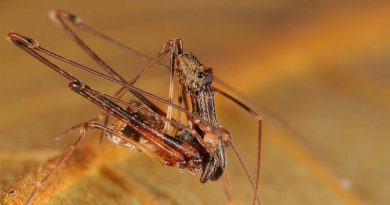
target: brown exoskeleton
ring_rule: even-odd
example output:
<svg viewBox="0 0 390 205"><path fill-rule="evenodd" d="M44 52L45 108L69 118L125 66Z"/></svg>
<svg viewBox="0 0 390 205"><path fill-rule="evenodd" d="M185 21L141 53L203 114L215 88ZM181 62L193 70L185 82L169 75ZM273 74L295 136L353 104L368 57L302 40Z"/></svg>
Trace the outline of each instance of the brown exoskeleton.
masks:
<svg viewBox="0 0 390 205"><path fill-rule="evenodd" d="M240 161L255 193L253 204L261 202L257 193L259 178L261 138L261 117L242 103L223 91L211 86L214 78L212 69L202 64L193 54L184 52L182 41L178 39L169 40L164 45L156 57L152 59L122 44L84 24L77 16L61 10L57 10L50 13L51 18L65 30L88 55L107 71L107 75L56 54L40 46L35 40L13 32L8 33L9 40L52 69L70 81L69 86L72 90L103 109L105 111L99 117L74 127L80 127L80 137L72 146L45 178L40 181L24 204L29 204L32 200L39 187L52 173L73 151L88 129L99 129L112 143L139 151L167 166L175 166L194 173L202 171L200 181L205 182L218 180L224 173L226 161L225 148L230 146ZM255 117L259 124L258 141L257 172L256 181L252 180L233 143L230 134L218 122L216 115L214 103L214 92L219 93L236 103ZM92 50L64 23L65 19L79 28L105 40L126 51L151 60L132 81L128 82L106 63ZM167 67L170 71L170 78L169 99L165 100L137 88L132 85L155 63ZM55 58L123 86L113 97L96 91L69 73L42 56L41 53ZM179 105L173 103L174 79L175 75L180 85L179 94ZM188 117L186 123L181 123L179 118L172 118L172 109L182 112ZM120 99L126 90L135 95L139 101L132 100L128 103ZM163 111L146 97L160 101L168 106L167 112ZM166 66L158 62L165 54L170 54L170 65ZM108 116L115 119L113 123L108 124ZM104 118L103 125L97 122Z"/></svg>

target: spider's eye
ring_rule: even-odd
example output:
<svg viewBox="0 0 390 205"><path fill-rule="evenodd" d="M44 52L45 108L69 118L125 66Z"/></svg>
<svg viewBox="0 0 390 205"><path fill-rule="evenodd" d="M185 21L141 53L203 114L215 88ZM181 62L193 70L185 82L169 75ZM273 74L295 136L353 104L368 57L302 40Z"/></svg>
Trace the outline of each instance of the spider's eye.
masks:
<svg viewBox="0 0 390 205"><path fill-rule="evenodd" d="M197 74L198 78L203 78L205 76L204 72L200 72Z"/></svg>

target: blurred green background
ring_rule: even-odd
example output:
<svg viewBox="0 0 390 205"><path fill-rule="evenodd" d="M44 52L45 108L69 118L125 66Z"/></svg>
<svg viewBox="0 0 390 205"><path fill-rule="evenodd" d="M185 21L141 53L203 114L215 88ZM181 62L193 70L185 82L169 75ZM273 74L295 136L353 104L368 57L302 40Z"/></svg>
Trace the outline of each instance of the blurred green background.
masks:
<svg viewBox="0 0 390 205"><path fill-rule="evenodd" d="M193 52L205 64L214 68L214 74L253 100L240 98L265 116L261 195L265 204L389 204L390 111L389 79L390 75L390 1L233 1L225 2L171 1L167 2L141 1L12 1L2 0L0 4L0 33L4 36L11 30L34 38L44 47L84 64L96 66L46 15L49 10L59 8L78 15L89 25L150 56L154 56L166 40L178 37L183 38L185 50ZM76 131L57 143L53 139L64 130L99 113L99 109L70 91L65 80L7 41L1 40L0 48L0 185L4 190L20 176L34 169L49 157L56 155L75 140ZM197 177L181 173L176 169L160 167L142 155L130 152L130 156L112 167L135 181L163 204L226 204L221 184L200 184ZM232 134L250 168L254 173L256 124L247 114L223 98L217 96L217 110L220 121ZM111 192L92 182L105 177L95 173L86 175L50 204L71 204L77 202L94 203L98 198L100 204L129 203L126 192L108 182L113 188ZM127 55L96 38L80 33L88 43L124 76L133 76L146 63L136 57ZM230 152L228 170L236 204L248 204L251 198L249 186L234 156ZM136 86L165 98L168 88L168 74L156 66ZM96 89L112 93L118 86L66 66L72 72ZM295 135L271 113L275 113L288 121L301 134ZM175 203L162 197L174 198ZM80 190L80 195L72 194Z"/></svg>

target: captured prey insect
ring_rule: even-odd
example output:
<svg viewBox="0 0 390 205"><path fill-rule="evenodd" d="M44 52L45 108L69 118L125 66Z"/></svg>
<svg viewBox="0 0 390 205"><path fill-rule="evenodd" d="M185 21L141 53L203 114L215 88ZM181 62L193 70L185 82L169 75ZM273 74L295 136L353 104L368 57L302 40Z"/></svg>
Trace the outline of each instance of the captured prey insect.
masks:
<svg viewBox="0 0 390 205"><path fill-rule="evenodd" d="M101 108L104 112L98 117L74 127L80 127L80 136L71 147L69 152L63 156L44 178L39 181L24 204L30 204L42 183L46 181L59 165L69 157L88 129L96 129L101 131L112 143L142 152L151 158L167 166L175 166L193 173L201 172L200 180L203 184L209 180L214 181L218 180L224 173L226 162L225 148L230 146L240 162L254 192L253 204L260 203L260 198L258 193L259 179L262 117L247 106L222 90L211 86L214 76L211 68L203 65L192 53L184 52L182 40L178 39L169 40L162 47L156 57L151 58L121 43L83 23L77 16L61 10L50 11L50 17L101 67L106 71L108 75L61 56L46 49L33 39L14 32L8 33L8 39L16 45L70 81L69 85L70 89ZM214 103L214 93L218 93L235 103L252 115L258 122L258 149L256 178L254 181L232 141L230 133L220 125L217 119ZM81 40L65 22L66 20L78 28L97 37L101 38L129 53L137 55L150 61L133 80L127 81L121 76ZM149 68L156 64L168 68L170 73L169 94L168 101L133 86ZM122 86L113 96L108 95L95 90L81 81L77 78L49 60L41 54L49 56L116 83ZM178 104L173 103L175 76L179 84L178 95ZM181 122L179 117L172 117L173 109L186 115L186 123ZM125 101L120 99L128 91L132 93L138 100ZM147 98L158 101L167 105L167 111L162 110ZM158 62L166 55L170 56L169 66ZM108 117L115 118L114 122L109 123ZM103 120L102 125L97 122Z"/></svg>

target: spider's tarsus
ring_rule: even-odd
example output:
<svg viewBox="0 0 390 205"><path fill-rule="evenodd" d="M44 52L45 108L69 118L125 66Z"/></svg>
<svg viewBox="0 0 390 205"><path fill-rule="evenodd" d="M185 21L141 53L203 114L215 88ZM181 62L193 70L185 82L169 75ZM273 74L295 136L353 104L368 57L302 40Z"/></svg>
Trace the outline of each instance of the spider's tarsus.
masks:
<svg viewBox="0 0 390 205"><path fill-rule="evenodd" d="M20 43L32 49L39 47L39 43L33 39L22 35L18 33L14 32L9 32L7 35L6 39L14 43Z"/></svg>
<svg viewBox="0 0 390 205"><path fill-rule="evenodd" d="M75 15L62 10L56 9L49 11L49 17L54 21L57 23L58 23L59 19L60 18L62 17L67 19L71 21L74 24L80 24L82 21L79 17Z"/></svg>

